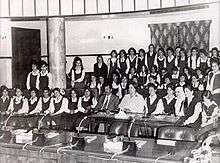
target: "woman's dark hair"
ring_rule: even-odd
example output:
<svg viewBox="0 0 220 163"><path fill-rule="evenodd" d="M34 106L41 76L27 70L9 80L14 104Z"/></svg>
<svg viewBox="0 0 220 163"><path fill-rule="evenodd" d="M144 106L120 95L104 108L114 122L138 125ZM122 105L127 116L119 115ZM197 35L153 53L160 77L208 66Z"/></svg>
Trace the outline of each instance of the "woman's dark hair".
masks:
<svg viewBox="0 0 220 163"><path fill-rule="evenodd" d="M48 63L47 62L42 60L40 66L41 64L41 67L44 65L48 67Z"/></svg>
<svg viewBox="0 0 220 163"><path fill-rule="evenodd" d="M138 84L133 81L131 81L130 80L129 85L132 85L135 89L137 92L138 88Z"/></svg>
<svg viewBox="0 0 220 163"><path fill-rule="evenodd" d="M152 68L154 68L156 73L157 73L157 66L155 65L153 65L150 70L150 72L152 72Z"/></svg>
<svg viewBox="0 0 220 163"><path fill-rule="evenodd" d="M148 89L151 87L155 89L153 90L157 90L157 86L155 84L151 83L148 84Z"/></svg>
<svg viewBox="0 0 220 163"><path fill-rule="evenodd" d="M113 71L112 76L113 77L114 73L117 77L117 81L116 84L119 84L121 81L120 75L117 71ZM112 80L113 83L113 78Z"/></svg>
<svg viewBox="0 0 220 163"><path fill-rule="evenodd" d="M169 83L167 86L167 89L170 88L174 91L175 89L175 85L173 83Z"/></svg>
<svg viewBox="0 0 220 163"><path fill-rule="evenodd" d="M57 88L57 87L53 89L53 92L57 91L60 92L60 88Z"/></svg>
<svg viewBox="0 0 220 163"><path fill-rule="evenodd" d="M85 95L85 91L88 90L90 93L90 97L93 98L94 96L93 92L90 87L86 86L84 89L83 95L84 93Z"/></svg>
<svg viewBox="0 0 220 163"><path fill-rule="evenodd" d="M97 55L96 61L98 62L98 58L101 58L102 60L102 62L104 62L103 57L102 55Z"/></svg>
<svg viewBox="0 0 220 163"><path fill-rule="evenodd" d="M49 92L49 95L51 95L51 89L49 87L45 87L44 89L43 87L43 93L45 90Z"/></svg>
<svg viewBox="0 0 220 163"><path fill-rule="evenodd" d="M142 53L144 54L145 57L145 50L143 49L139 49L139 54Z"/></svg>
<svg viewBox="0 0 220 163"><path fill-rule="evenodd" d="M3 85L0 87L0 91L3 92L4 90L8 91L10 90L6 87L8 86Z"/></svg>
<svg viewBox="0 0 220 163"><path fill-rule="evenodd" d="M206 97L208 99L212 100L212 95L211 91L207 90L205 90L202 95L202 97Z"/></svg>
<svg viewBox="0 0 220 163"><path fill-rule="evenodd" d="M29 90L30 94L33 90L36 94L37 97L39 92L37 88L32 88Z"/></svg>
<svg viewBox="0 0 220 163"><path fill-rule="evenodd" d="M158 50L158 54L160 50L161 51L161 53L162 51L165 56L165 52L164 48L160 47Z"/></svg>
<svg viewBox="0 0 220 163"><path fill-rule="evenodd" d="M212 58L210 62L211 62L211 64L215 63L219 65L220 64L218 58Z"/></svg>
<svg viewBox="0 0 220 163"><path fill-rule="evenodd" d="M154 50L153 50L155 53L155 48L154 44L149 44L148 46L148 50L149 50L151 46L152 46Z"/></svg>
<svg viewBox="0 0 220 163"><path fill-rule="evenodd" d="M117 54L118 55L116 50L112 50L110 54L112 58L112 54L115 53L117 58Z"/></svg>
<svg viewBox="0 0 220 163"><path fill-rule="evenodd" d="M81 65L81 70L83 70L82 59L79 57L75 57L73 63L73 67L71 68L75 71L76 66L76 62L80 61Z"/></svg>
<svg viewBox="0 0 220 163"><path fill-rule="evenodd" d="M208 56L208 54L205 49L199 49L199 53L202 53L206 56Z"/></svg>
<svg viewBox="0 0 220 163"><path fill-rule="evenodd" d="M128 49L128 55L130 55L130 51L132 51L133 49L135 56L136 54L136 50L132 47Z"/></svg>
<svg viewBox="0 0 220 163"><path fill-rule="evenodd" d="M194 91L194 87L193 89L192 85L188 84L186 85L184 85L183 88L185 89L186 88L190 90L190 91Z"/></svg>
<svg viewBox="0 0 220 163"><path fill-rule="evenodd" d="M121 59L121 55L120 54L124 54L124 57L127 58L127 55L125 50L123 49L119 51L119 59L120 57Z"/></svg>
<svg viewBox="0 0 220 163"><path fill-rule="evenodd" d="M72 91L74 91L75 92L77 97L78 97L78 94L75 88L71 88L69 96L71 98Z"/></svg>
<svg viewBox="0 0 220 163"><path fill-rule="evenodd" d="M217 47L213 47L211 50L212 53L215 49L219 55L219 51Z"/></svg>
<svg viewBox="0 0 220 163"><path fill-rule="evenodd" d="M196 47L192 47L190 51L192 53L193 50L196 50L198 53L198 48Z"/></svg>
<svg viewBox="0 0 220 163"><path fill-rule="evenodd" d="M166 50L167 52L170 51L173 53L174 53L174 49L172 47L168 47Z"/></svg>

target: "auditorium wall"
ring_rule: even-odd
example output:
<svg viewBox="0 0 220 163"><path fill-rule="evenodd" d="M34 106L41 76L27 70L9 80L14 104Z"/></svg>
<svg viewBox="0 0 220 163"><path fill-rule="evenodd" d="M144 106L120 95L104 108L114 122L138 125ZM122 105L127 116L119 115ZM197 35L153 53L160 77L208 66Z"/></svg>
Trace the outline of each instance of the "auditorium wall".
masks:
<svg viewBox="0 0 220 163"><path fill-rule="evenodd" d="M150 31L147 24L162 23L180 22L198 20L212 20L210 31L210 47L216 46L220 48L220 21L219 17L220 13L220 3L209 4L209 8L194 10L149 15L140 13L134 15L130 14L125 15L110 15L96 16L94 21L92 17L88 18L68 18L65 23L66 47L67 73L72 65L72 62L75 55L81 55L83 60L84 66L86 71L92 71L94 65L90 63L95 63L96 58L95 54L109 54L112 49L118 50L123 49L127 50L131 46L137 49L142 48L146 49L151 40L150 37ZM41 31L41 53L44 60L47 53L46 25L46 21L12 21L14 22L9 22L5 25L5 30L1 30L0 55L0 70L4 69L7 71L0 71L0 84L5 83L9 86L11 86L12 77L11 76L11 38L10 27L16 27L40 29ZM109 57L108 56L104 56L105 60ZM5 34L7 38L2 38ZM4 59L8 61L6 63Z"/></svg>

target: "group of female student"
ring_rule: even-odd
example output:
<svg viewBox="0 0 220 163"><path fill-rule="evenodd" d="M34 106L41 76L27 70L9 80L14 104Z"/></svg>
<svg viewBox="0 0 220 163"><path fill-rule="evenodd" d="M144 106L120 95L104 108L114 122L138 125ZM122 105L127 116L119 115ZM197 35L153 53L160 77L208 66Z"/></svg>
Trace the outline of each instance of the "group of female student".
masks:
<svg viewBox="0 0 220 163"><path fill-rule="evenodd" d="M218 111L220 92L220 86L218 82L220 78L219 61L219 52L217 48L212 48L210 56L205 50L193 47L188 55L183 48L178 47L174 50L173 48L167 48L166 51L162 48L155 50L154 45L150 44L146 53L144 49L140 49L137 54L135 48L130 48L127 54L125 50L120 50L118 54L115 49L111 53L106 65L101 55L97 56L97 63L94 64L94 70L89 79L85 79L85 71L80 57L75 57L70 72L67 76L71 82L71 90L70 95L66 95L61 89L56 88L51 92L52 85L51 78L51 74L49 73L47 64L43 62L41 66L41 71L38 70L35 62L32 66L32 71L28 74L26 86L30 91L30 99L23 97L21 88L15 88L15 95L11 98L8 94L8 89L2 86L2 95L0 101L1 113L29 113L27 114L42 113L50 114L53 116L65 113L78 115L79 113L85 115L93 113L100 96L104 93L104 89L105 83L111 83L111 93L117 96L123 104L123 98L130 93L129 85L133 85L138 94L144 99L143 106L139 104L139 108L135 112L146 114L165 114L184 117L181 125L189 125L194 127L209 122L218 116ZM83 90L83 95L79 97L78 90ZM43 92L41 96L37 95L39 90ZM129 111L133 112L131 107Z"/></svg>

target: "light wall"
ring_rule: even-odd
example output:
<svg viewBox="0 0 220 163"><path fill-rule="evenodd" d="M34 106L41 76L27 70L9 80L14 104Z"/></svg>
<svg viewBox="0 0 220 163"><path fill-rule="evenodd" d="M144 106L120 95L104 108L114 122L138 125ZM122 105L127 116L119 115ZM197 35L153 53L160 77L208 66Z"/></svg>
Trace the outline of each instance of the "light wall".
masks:
<svg viewBox="0 0 220 163"><path fill-rule="evenodd" d="M69 72L74 57L70 55L73 55L104 54L109 54L112 49L118 50L123 49L127 50L131 46L137 49L142 48L146 49L148 44L151 42L150 35L150 31L147 24L160 23L180 22L198 20L212 20L210 32L210 47L216 46L220 48L220 17L219 19L220 11L220 3L215 4L210 4L208 8L204 9L179 12L175 12L163 14L146 15L144 16L140 14L136 16L131 14L123 18L118 18L114 15L105 16L101 17L97 20L92 20L92 18L82 20L78 19L67 19L65 24L66 48L67 72ZM12 82L11 69L11 59L12 55L11 48L11 27L16 27L40 29L41 31L41 55L43 56L47 55L46 23L45 21L15 21L11 22L6 19L0 19L0 58L5 57L7 58L0 59L0 70L4 69L6 71L0 71L0 84L5 83L10 87ZM93 65L96 60L96 56L84 56L82 57L84 65L86 71L93 71ZM111 39L107 39L109 35ZM108 56L104 59L107 60Z"/></svg>

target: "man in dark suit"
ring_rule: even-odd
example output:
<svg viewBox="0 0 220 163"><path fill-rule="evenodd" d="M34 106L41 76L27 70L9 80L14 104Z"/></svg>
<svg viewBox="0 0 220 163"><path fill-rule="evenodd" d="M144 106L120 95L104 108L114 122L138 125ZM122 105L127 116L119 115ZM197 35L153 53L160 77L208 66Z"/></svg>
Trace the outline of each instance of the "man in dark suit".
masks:
<svg viewBox="0 0 220 163"><path fill-rule="evenodd" d="M112 89L112 88L111 84L105 84L104 88L105 90L105 91L104 95L101 96L96 107L96 110L99 112L113 113L117 113L119 111L118 109L119 101L119 97L116 96L111 93Z"/></svg>

